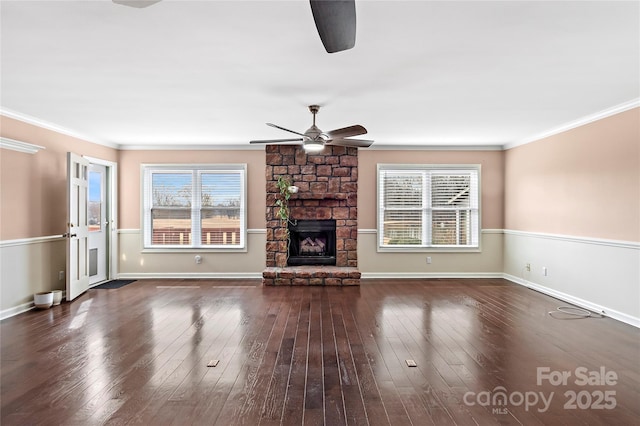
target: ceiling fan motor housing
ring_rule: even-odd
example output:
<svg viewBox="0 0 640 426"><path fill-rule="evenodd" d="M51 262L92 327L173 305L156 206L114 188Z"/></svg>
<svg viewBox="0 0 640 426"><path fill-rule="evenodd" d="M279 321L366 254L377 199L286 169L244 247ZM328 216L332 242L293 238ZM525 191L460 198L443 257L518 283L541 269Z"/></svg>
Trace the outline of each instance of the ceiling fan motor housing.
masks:
<svg viewBox="0 0 640 426"><path fill-rule="evenodd" d="M308 139L314 140L323 139L323 140L328 138L316 125L312 125L305 133L305 137L310 138Z"/></svg>

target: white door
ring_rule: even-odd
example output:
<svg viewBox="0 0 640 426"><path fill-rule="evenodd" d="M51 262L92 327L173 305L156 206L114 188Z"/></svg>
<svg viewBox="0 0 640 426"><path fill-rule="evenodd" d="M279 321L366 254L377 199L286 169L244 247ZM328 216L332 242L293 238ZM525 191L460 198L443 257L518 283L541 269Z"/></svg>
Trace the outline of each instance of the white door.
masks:
<svg viewBox="0 0 640 426"><path fill-rule="evenodd" d="M67 243L66 287L66 300L70 302L89 288L88 248L88 229L87 206L88 182L88 173L89 161L76 154L69 152L67 156L67 231L66 235Z"/></svg>
<svg viewBox="0 0 640 426"><path fill-rule="evenodd" d="M88 250L89 262L89 284L92 285L105 280L108 278L108 251L109 221L107 205L107 166L92 163L89 167L88 184L88 212L89 246Z"/></svg>

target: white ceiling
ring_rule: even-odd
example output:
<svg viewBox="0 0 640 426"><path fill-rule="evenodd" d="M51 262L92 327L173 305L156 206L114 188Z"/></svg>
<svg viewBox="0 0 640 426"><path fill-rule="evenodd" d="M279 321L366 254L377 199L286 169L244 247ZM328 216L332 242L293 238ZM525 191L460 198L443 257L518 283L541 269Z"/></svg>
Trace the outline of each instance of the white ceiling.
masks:
<svg viewBox="0 0 640 426"><path fill-rule="evenodd" d="M640 92L640 2L504 1L493 2L357 1L357 47L340 53L326 54L317 34L308 1L188 1L166 0L144 9L126 7L107 1L1 1L1 107L7 114L32 118L71 131L97 142L131 147L167 145L247 145L249 140L292 136L264 125L267 121L304 132L312 122L306 106L315 103L322 105L317 124L325 131L353 124L364 124L376 145L498 145L511 144L588 115L638 99Z"/></svg>

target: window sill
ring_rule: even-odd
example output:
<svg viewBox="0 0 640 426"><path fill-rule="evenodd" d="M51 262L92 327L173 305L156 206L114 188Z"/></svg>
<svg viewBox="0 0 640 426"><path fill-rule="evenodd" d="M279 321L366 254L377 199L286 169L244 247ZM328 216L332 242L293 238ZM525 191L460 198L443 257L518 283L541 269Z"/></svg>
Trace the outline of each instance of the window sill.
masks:
<svg viewBox="0 0 640 426"><path fill-rule="evenodd" d="M171 247L161 248L143 248L140 253L150 254L171 253L175 254L180 253L244 253L248 252L248 248L246 247L232 248L192 248L194 247L184 248Z"/></svg>
<svg viewBox="0 0 640 426"><path fill-rule="evenodd" d="M479 246L475 247L385 247L377 246L377 252L384 253L478 253L482 251Z"/></svg>

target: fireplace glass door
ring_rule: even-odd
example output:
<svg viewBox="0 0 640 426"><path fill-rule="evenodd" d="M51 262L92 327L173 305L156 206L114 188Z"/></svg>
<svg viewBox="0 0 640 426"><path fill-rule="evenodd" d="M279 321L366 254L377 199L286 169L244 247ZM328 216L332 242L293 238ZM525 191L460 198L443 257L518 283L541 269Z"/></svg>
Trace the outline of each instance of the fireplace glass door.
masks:
<svg viewBox="0 0 640 426"><path fill-rule="evenodd" d="M298 220L289 226L290 235L289 256L288 264L292 266L307 265L336 265L336 224L335 220Z"/></svg>

